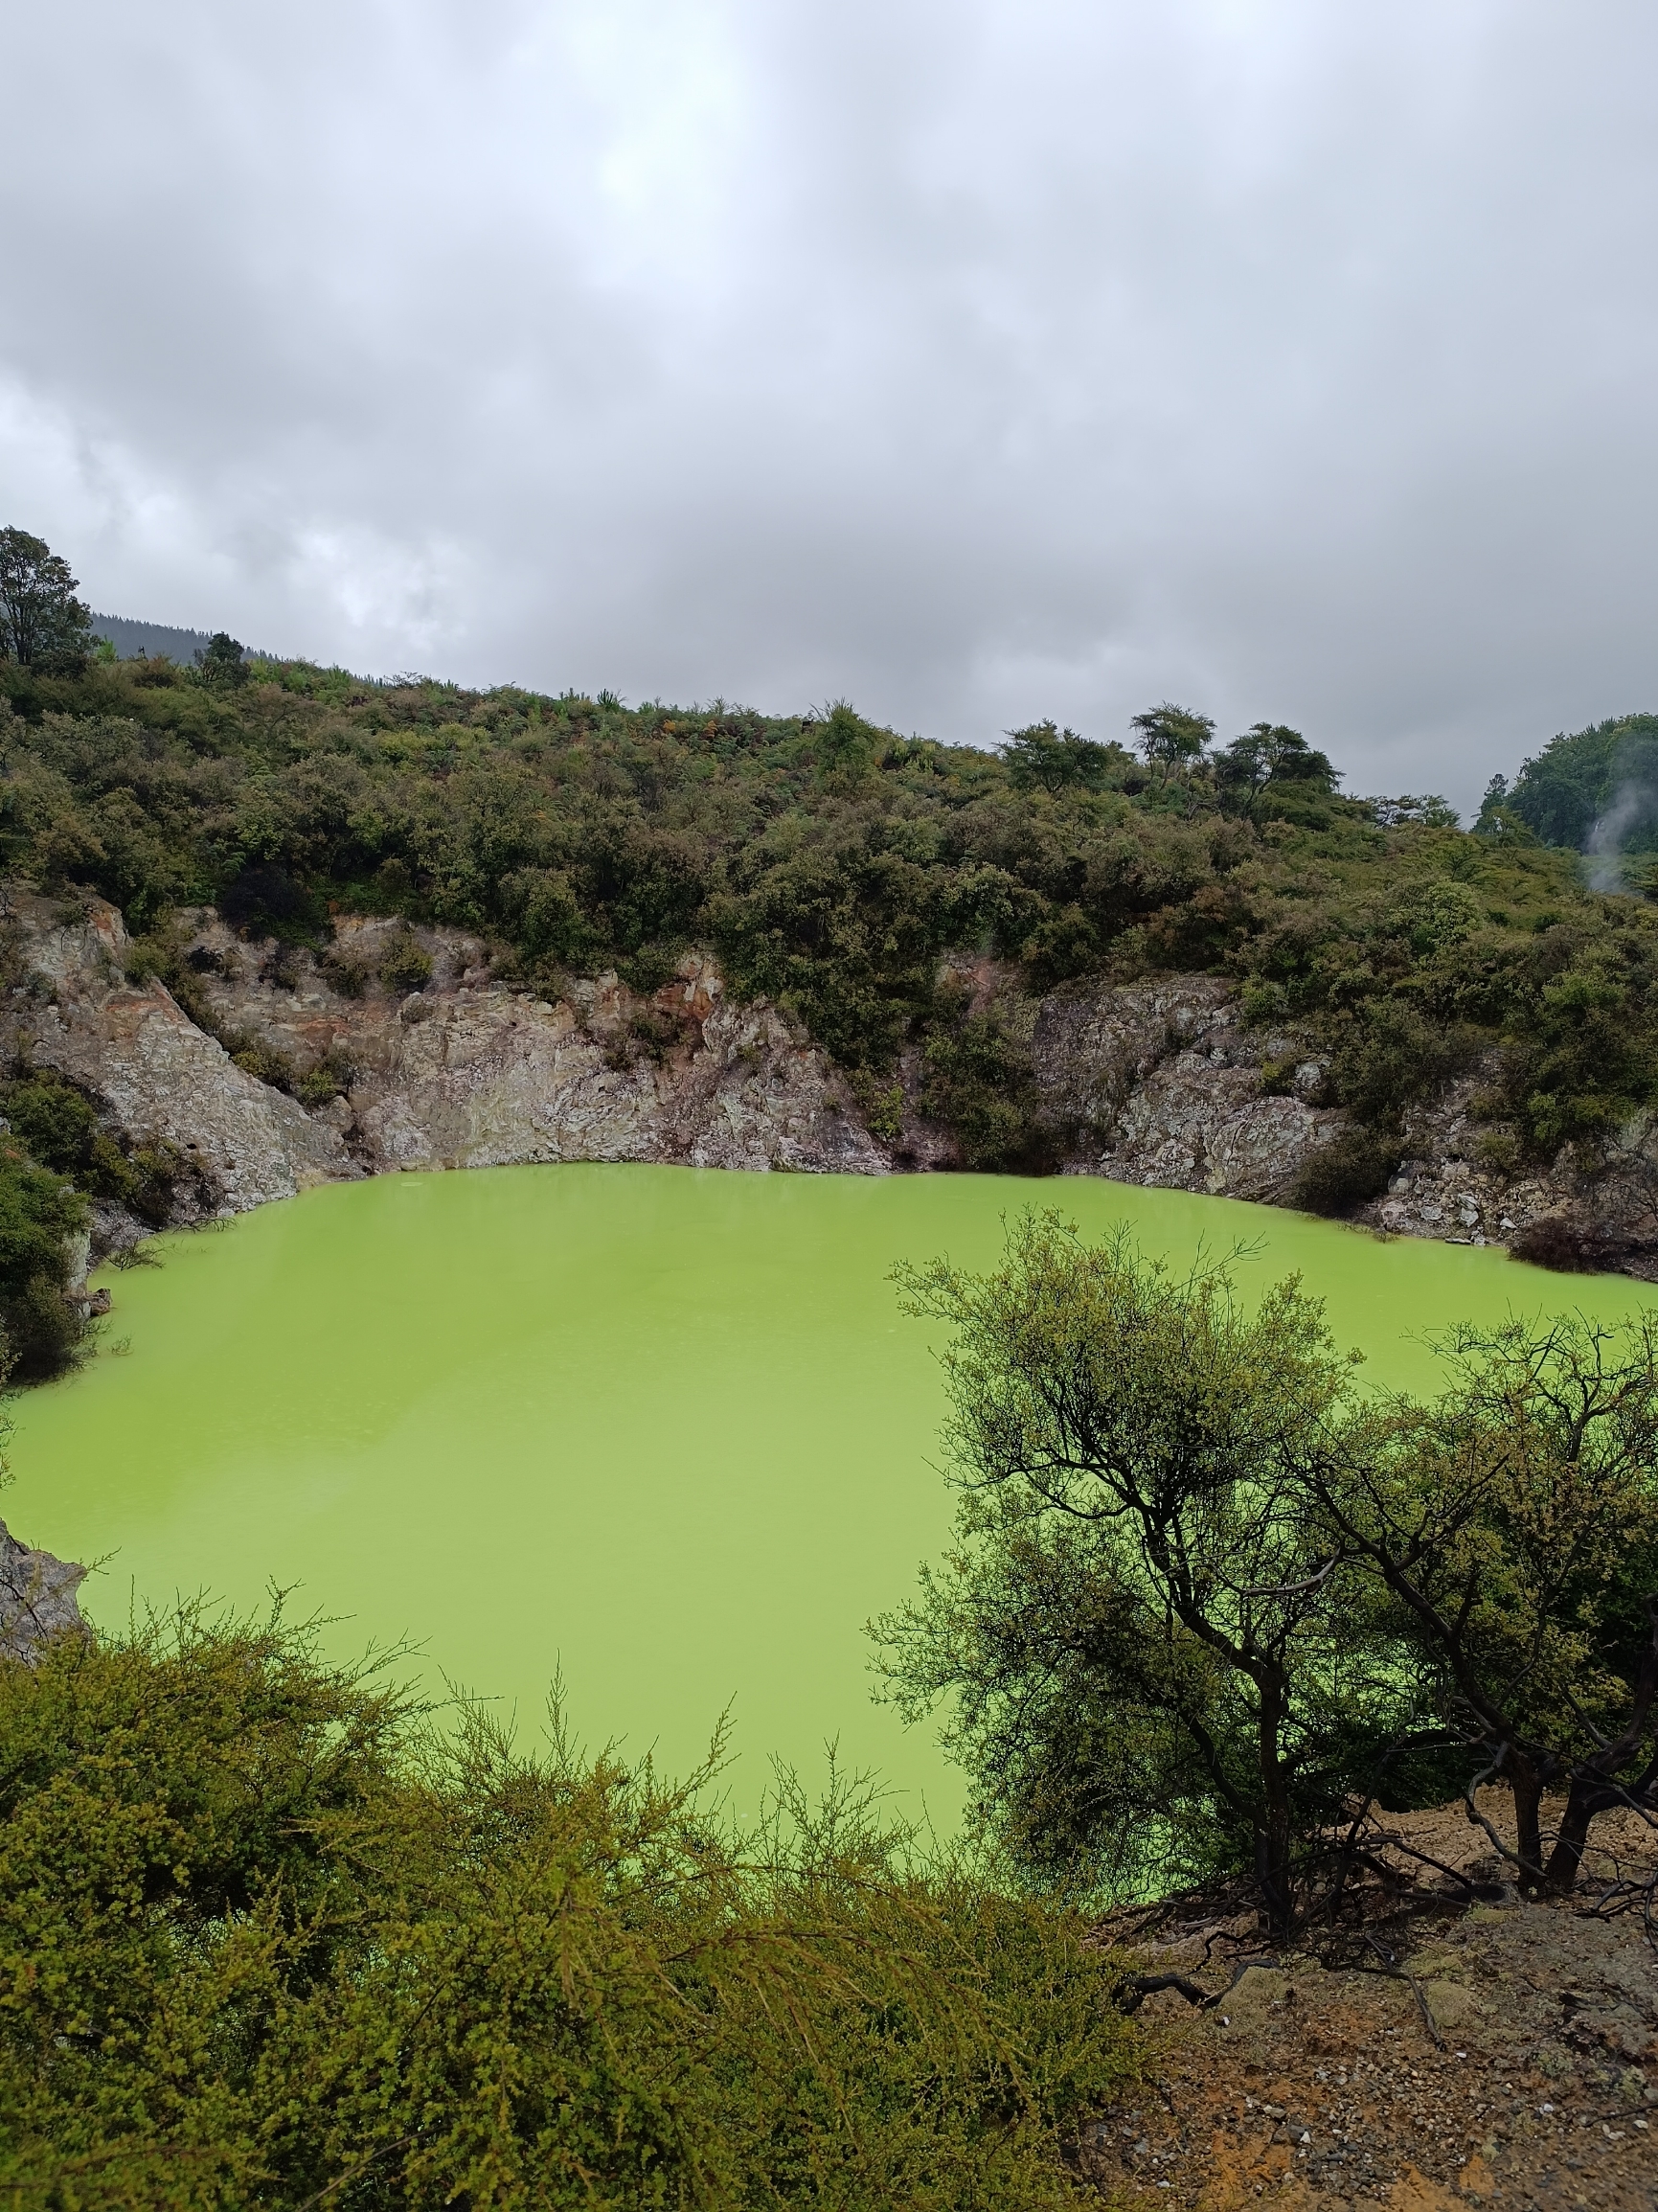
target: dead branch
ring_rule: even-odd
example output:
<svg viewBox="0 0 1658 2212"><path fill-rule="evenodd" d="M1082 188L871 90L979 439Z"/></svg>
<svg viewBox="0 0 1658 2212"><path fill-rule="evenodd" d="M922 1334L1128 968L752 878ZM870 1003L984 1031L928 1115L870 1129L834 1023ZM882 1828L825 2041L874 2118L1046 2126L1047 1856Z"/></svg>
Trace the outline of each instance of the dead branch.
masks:
<svg viewBox="0 0 1658 2212"><path fill-rule="evenodd" d="M1405 1969L1397 1964L1394 1953L1365 1931L1363 1939L1383 1962L1383 1971L1388 1977L1400 1979L1410 1986L1417 1999L1427 2033L1437 2048L1443 2048L1443 2041L1435 2022L1423 1992L1415 1977Z"/></svg>

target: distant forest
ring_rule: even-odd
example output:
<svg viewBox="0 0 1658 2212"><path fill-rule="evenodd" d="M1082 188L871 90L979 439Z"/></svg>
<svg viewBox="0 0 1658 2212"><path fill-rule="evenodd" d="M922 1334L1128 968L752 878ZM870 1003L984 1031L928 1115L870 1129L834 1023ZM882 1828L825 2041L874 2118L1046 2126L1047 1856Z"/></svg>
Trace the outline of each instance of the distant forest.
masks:
<svg viewBox="0 0 1658 2212"><path fill-rule="evenodd" d="M1502 777L1493 779L1482 818L1507 811L1546 844L1604 855L1607 858L1658 854L1658 716L1631 713L1553 740L1539 755L1526 761L1511 786ZM1639 871L1635 888L1642 888L1646 878Z"/></svg>
<svg viewBox="0 0 1658 2212"><path fill-rule="evenodd" d="M204 653L212 643L214 633L94 613L89 617L93 637L109 642L119 659L166 656L184 667L193 664L198 651Z"/></svg>

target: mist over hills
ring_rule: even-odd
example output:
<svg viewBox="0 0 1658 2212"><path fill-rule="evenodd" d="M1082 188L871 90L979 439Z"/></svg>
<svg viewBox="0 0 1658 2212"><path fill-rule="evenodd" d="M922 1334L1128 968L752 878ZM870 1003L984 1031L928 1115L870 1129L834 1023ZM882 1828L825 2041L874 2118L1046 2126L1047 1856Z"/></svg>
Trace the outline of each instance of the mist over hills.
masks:
<svg viewBox="0 0 1658 2212"><path fill-rule="evenodd" d="M196 652L207 650L213 634L190 628L139 621L96 612L92 616L93 634L112 644L119 659L166 655L179 665L191 665ZM244 658L278 658L273 654L264 654L253 649L244 649Z"/></svg>

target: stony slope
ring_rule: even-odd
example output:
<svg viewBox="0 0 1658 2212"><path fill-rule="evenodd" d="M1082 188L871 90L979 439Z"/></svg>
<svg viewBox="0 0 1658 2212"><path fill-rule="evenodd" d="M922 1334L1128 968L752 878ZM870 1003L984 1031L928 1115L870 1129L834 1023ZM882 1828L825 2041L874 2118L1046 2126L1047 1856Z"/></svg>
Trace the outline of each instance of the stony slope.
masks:
<svg viewBox="0 0 1658 2212"><path fill-rule="evenodd" d="M1108 2197L1193 2207L1193 2212L1244 2212L1263 2200L1303 2212L1450 2212L1464 2206L1533 2207L1537 2212L1644 2212L1658 2200L1658 1960L1642 1921L1639 1887L1653 1870L1652 1839L1631 1817L1606 1822L1592 1881L1556 1905L1526 1902L1503 1881L1485 1836L1460 1804L1386 1822L1402 1843L1465 1875L1480 1896L1397 1848L1378 1847L1401 1871L1400 1894L1375 1900L1364 1925L1308 1930L1290 1951L1270 1952L1249 1916L1197 1914L1165 1924L1142 1954L1148 1970L1181 1973L1219 2000L1199 2014L1170 1989L1146 2000L1169 2037L1149 2092L1097 2122L1082 2152L1088 2172ZM1513 1839L1507 1796L1488 1790L1480 1809ZM1634 1880L1630 1890L1595 1910L1619 1874Z"/></svg>
<svg viewBox="0 0 1658 2212"><path fill-rule="evenodd" d="M210 907L186 914L183 944L200 1024L161 983L126 980L127 937L119 911L91 896L67 906L17 889L11 900L27 978L0 1007L0 1053L60 1072L96 1101L111 1130L129 1144L168 1143L189 1163L174 1191L176 1220L244 1210L317 1182L392 1171L567 1160L668 1161L713 1167L871 1174L958 1165L956 1139L920 1113L920 1070L906 1062L902 1120L877 1138L846 1080L793 1021L768 1002L734 1000L712 958L689 954L669 985L647 999L605 973L553 1003L494 980L483 943L459 931L342 917L329 956L239 939ZM1293 1036L1245 1024L1228 982L1207 973L1073 987L1020 1001L1011 972L988 961L951 963L956 987L1024 1030L1042 1114L1066 1170L1151 1186L1285 1203L1306 1160L1349 1126L1342 1110L1323 1105L1325 1067ZM1515 1178L1482 1164L1467 1106L1482 1078L1477 1068L1407 1124L1408 1157L1389 1193L1359 1217L1383 1232L1500 1243L1542 1217L1572 1211L1635 1246L1624 1263L1647 1271L1640 1242L1653 1172L1640 1129L1625 1144L1626 1166L1584 1186L1568 1171ZM421 989L389 992L374 980L389 946L408 938L432 965ZM101 1207L98 1246L135 1241L141 1225ZM308 1107L290 1092L320 1069L336 1074ZM292 1088L261 1078L279 1066Z"/></svg>

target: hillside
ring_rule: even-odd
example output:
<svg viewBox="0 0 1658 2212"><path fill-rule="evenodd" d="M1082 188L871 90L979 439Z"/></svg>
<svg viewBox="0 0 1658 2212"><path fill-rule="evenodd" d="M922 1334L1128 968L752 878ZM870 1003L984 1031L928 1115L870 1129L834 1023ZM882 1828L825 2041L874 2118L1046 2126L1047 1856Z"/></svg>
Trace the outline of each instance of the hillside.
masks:
<svg viewBox="0 0 1658 2212"><path fill-rule="evenodd" d="M1647 875L1642 865L1658 848L1658 716L1635 714L1608 719L1579 732L1557 736L1536 756L1526 761L1511 786L1503 778L1494 779L1482 817L1490 826L1521 824L1543 842L1592 855L1603 864L1599 871L1605 888L1643 888ZM1620 865L1633 859L1633 869Z"/></svg>
<svg viewBox="0 0 1658 2212"><path fill-rule="evenodd" d="M785 1061L844 1135L760 1151L759 1164L841 1165L873 1141L872 1163L1044 1173L1062 1166L1294 1203L1420 1233L1523 1239L1561 1263L1649 1266L1658 1185L1642 1135L1658 1085L1657 913L1641 898L1589 891L1575 855L1543 845L1524 819L1527 785L1465 834L1441 803L1343 797L1338 770L1292 733L1264 724L1227 747L1177 708L1141 717L1140 753L1035 724L996 753L897 735L839 705L799 718L422 682L382 685L305 664L236 658L196 669L147 657L51 669L0 662L0 868L78 927L100 898L120 910L119 969L224 1044L242 1074L315 1121L378 1053L385 1084L402 1080L369 1034L406 992L430 988L446 1021L488 990L496 1028L578 1021L598 1070L637 1066L658 1088L651 1131L598 1151L484 1149L433 1132L420 1158L700 1156L666 1135L704 1037L676 1012L698 961L732 1008L772 1007L784 1030L730 1048L702 1087ZM12 925L10 1118L19 1154L140 1220L177 1218L180 1132L112 1107L96 1023L41 1092L42 908ZM33 1184L21 1211L58 1238L63 1202Z"/></svg>
<svg viewBox="0 0 1658 2212"><path fill-rule="evenodd" d="M1337 797L1321 775L1240 791L1206 766L1168 771L1039 728L1001 755L897 737L845 709L793 718L443 686L378 687L299 664L256 663L246 688L213 688L170 664L136 660L58 678L3 667L6 867L49 888L70 882L101 893L159 947L174 909L213 902L237 926L324 946L332 911L392 913L487 933L499 950L495 970L544 992L612 967L636 990L654 990L693 945L715 949L736 988L788 1007L842 1066L870 1081L889 1077L906 1041L924 1047L932 1110L962 1133L974 1166L1016 1164L1036 1139L1007 1108L1019 1088L1019 1045L991 1019L969 1025L938 969L944 953L973 951L1007 962L1027 992L1104 971L1120 979L1196 969L1238 979L1251 1019L1295 1020L1330 1057L1330 1097L1379 1129L1485 1040L1510 1046L1506 1096L1520 1143L1540 1152L1601 1130L1650 1098L1657 1065L1648 1003L1653 923L1644 904L1586 894L1568 859L1506 834L1473 835L1418 818L1382 828L1371 804Z"/></svg>

